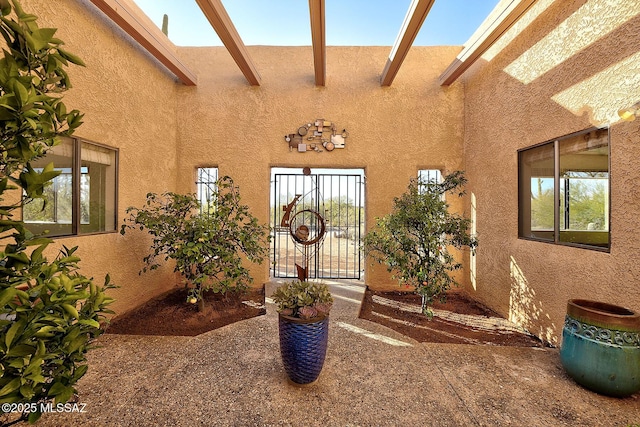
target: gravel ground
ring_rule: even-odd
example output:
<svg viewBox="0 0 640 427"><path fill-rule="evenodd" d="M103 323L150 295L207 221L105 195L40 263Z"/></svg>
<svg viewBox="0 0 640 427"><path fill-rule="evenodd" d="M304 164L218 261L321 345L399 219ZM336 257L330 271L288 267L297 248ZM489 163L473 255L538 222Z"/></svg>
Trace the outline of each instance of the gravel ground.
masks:
<svg viewBox="0 0 640 427"><path fill-rule="evenodd" d="M304 386L293 385L287 378L280 360L276 312L273 304L267 304L267 315L240 322L194 337L169 337L106 335L100 339L101 348L90 352L90 369L79 385L80 403L84 405L85 413L50 413L43 416L38 426L378 426L626 426L640 424L640 393L623 400L601 396L577 386L562 370L557 349L484 346L457 344L421 344L374 323L357 318L364 289L362 282L329 282L336 301L331 316L329 349L323 370L317 382ZM267 284L267 296L271 294L276 283Z"/></svg>

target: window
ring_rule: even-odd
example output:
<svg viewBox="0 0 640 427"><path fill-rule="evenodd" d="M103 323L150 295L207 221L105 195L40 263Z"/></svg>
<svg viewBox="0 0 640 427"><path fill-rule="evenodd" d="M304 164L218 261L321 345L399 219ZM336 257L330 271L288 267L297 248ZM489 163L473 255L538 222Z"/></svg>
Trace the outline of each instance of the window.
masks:
<svg viewBox="0 0 640 427"><path fill-rule="evenodd" d="M519 237L555 243L596 248L605 250L609 248L610 237L609 232L609 188L609 136L608 129L592 129L587 131L577 133L519 152Z"/></svg>
<svg viewBox="0 0 640 427"><path fill-rule="evenodd" d="M116 231L117 150L74 138L63 138L60 144L50 149L45 157L32 162L34 169L38 170L50 163L61 173L45 186L44 199L38 199L27 202L23 208L23 219L30 231L37 233L48 232L48 236L62 236Z"/></svg>
<svg viewBox="0 0 640 427"><path fill-rule="evenodd" d="M440 170L434 169L423 169L418 171L418 177L419 193L422 194L429 188L429 184L438 184L442 182L442 175ZM445 200L445 195L444 192L441 196L442 200Z"/></svg>
<svg viewBox="0 0 640 427"><path fill-rule="evenodd" d="M421 183L426 183L430 182L439 183L441 182L441 172L436 169L423 169L418 171L418 178Z"/></svg>
<svg viewBox="0 0 640 427"><path fill-rule="evenodd" d="M198 168L197 171L196 192L198 200L200 203L200 212L208 212L211 207L211 203L216 201L214 200L217 190L216 186L218 178L218 168L212 167L208 168Z"/></svg>

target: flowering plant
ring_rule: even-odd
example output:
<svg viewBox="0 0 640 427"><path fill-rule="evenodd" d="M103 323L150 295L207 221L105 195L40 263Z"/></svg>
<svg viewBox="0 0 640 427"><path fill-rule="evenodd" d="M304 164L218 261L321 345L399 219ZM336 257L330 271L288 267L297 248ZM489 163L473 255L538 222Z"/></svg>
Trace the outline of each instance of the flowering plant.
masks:
<svg viewBox="0 0 640 427"><path fill-rule="evenodd" d="M303 281L293 281L284 284L277 288L271 297L277 306L277 311L283 315L305 319L309 319L328 315L333 303L333 299L326 284Z"/></svg>

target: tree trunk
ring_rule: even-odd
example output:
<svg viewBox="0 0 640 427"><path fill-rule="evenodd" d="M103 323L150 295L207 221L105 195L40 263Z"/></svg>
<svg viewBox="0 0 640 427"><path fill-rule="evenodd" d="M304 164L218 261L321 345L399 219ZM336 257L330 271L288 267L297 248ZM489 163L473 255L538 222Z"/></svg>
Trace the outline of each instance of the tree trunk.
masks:
<svg viewBox="0 0 640 427"><path fill-rule="evenodd" d="M198 305L198 311L202 313L205 309L204 291L203 291L201 286L197 285Z"/></svg>

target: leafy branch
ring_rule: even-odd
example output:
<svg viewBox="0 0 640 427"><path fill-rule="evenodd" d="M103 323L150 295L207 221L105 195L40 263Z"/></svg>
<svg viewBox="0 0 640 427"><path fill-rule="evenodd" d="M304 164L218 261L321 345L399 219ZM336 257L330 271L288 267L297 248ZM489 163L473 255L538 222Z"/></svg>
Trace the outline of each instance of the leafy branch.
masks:
<svg viewBox="0 0 640 427"><path fill-rule="evenodd" d="M0 63L0 241L3 245L0 258L0 403L20 403L37 404L38 410L19 414L17 419L9 419L7 413L0 417L0 424L9 425L22 421L34 422L41 416L39 404L48 402L65 403L76 394L75 384L88 370L86 355L93 342L104 330L105 315L113 312L106 307L114 301L104 292L113 287L107 274L103 287L79 273L77 249L64 247L52 262L42 254L53 240L32 234L22 221L13 218L14 212L30 199L43 197L44 188L58 173L50 163L42 170L35 170L30 163L44 156L50 148L58 144L60 135L71 135L81 123L82 115L77 110L67 111L60 94L72 86L64 68L70 64L83 65L80 59L61 48L64 42L54 37L56 29L38 27L36 16L25 12L18 1L0 0L0 33L6 44Z"/></svg>

